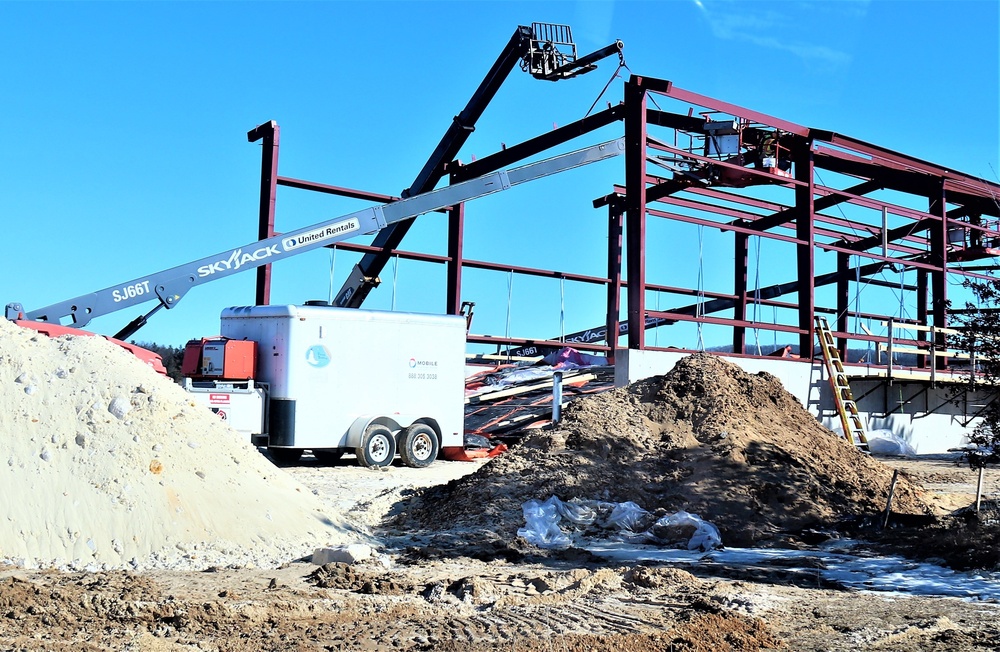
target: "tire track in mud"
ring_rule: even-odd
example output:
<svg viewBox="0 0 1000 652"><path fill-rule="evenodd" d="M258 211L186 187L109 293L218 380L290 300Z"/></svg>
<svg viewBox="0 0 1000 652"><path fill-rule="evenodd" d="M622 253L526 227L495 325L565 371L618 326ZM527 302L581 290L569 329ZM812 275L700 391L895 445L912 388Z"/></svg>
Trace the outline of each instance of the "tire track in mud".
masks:
<svg viewBox="0 0 1000 652"><path fill-rule="evenodd" d="M491 610L464 618L453 619L450 628L453 632L460 631L469 643L510 642L517 639L537 639L551 636L572 634L591 635L626 634L649 628L659 617L643 618L637 615L623 614L604 606L591 606L579 604L546 604L542 605L521 605L505 607L501 611Z"/></svg>

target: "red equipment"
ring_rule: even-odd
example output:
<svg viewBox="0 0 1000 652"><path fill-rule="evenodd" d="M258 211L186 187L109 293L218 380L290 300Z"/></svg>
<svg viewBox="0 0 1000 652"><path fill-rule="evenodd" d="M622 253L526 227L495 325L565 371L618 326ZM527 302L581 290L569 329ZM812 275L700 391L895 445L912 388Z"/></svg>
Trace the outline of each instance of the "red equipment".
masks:
<svg viewBox="0 0 1000 652"><path fill-rule="evenodd" d="M246 380L255 378L257 346L255 341L235 340L224 337L192 339L186 343L182 366L182 375L197 380L205 379L228 380Z"/></svg>
<svg viewBox="0 0 1000 652"><path fill-rule="evenodd" d="M49 337L57 337L65 335L78 336L98 336L94 333L49 322L39 322L24 320L14 320L17 325L34 330ZM128 351L150 367L159 374L166 376L167 372L160 355L138 346L107 336L100 336Z"/></svg>

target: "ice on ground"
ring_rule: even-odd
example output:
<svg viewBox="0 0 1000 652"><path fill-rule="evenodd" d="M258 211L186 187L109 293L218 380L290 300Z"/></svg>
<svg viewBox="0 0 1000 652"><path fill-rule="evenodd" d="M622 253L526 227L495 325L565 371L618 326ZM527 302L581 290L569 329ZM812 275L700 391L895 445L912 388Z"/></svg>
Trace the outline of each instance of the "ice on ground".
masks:
<svg viewBox="0 0 1000 652"><path fill-rule="evenodd" d="M914 595L945 596L984 601L1000 601L1000 574L960 572L930 563L918 562L895 556L881 556L865 557L834 552L779 549L727 548L706 553L672 549L662 549L618 543L589 544L586 549L598 556L625 563L656 562L696 565L703 562L710 562L737 567L767 565L773 562L780 562L782 571L814 572L825 581L837 583L847 588ZM789 563L789 560L802 560L801 568Z"/></svg>

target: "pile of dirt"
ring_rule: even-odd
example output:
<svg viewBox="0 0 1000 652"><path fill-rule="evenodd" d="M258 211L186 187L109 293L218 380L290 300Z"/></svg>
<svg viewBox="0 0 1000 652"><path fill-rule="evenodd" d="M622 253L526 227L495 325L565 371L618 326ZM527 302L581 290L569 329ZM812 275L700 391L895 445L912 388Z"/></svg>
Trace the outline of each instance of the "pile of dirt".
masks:
<svg viewBox="0 0 1000 652"><path fill-rule="evenodd" d="M246 441L205 408L195 405L184 390L121 348L100 337L48 337L0 319L0 486L3 492L0 561L30 568L36 566L93 570L162 568L201 569L211 566L275 566L310 553L317 546L355 542L362 537L338 515L330 512L306 488L272 465Z"/></svg>
<svg viewBox="0 0 1000 652"><path fill-rule="evenodd" d="M717 525L725 545L742 546L778 541L808 530L828 530L847 518L878 514L885 507L892 471L827 430L769 373L750 374L716 356L700 353L681 360L670 373L571 403L559 428L538 432L470 476L423 492L392 525L407 528L464 530L463 539L510 541L523 522L521 505L530 498L595 499L613 502L633 501L656 516L684 509ZM893 512L912 514L930 513L919 489L902 478L895 488Z"/></svg>

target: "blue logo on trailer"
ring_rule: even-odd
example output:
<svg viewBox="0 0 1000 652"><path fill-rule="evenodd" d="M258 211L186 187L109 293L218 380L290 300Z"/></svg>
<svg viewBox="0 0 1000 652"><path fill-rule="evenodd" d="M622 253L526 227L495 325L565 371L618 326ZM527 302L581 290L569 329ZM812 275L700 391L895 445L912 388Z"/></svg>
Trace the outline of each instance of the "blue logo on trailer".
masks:
<svg viewBox="0 0 1000 652"><path fill-rule="evenodd" d="M306 353L306 360L309 365L318 368L326 367L331 361L329 350L323 345L316 345L309 348Z"/></svg>

